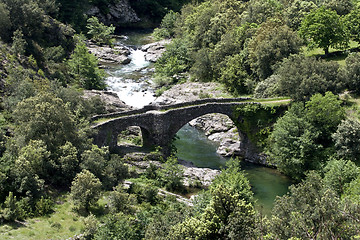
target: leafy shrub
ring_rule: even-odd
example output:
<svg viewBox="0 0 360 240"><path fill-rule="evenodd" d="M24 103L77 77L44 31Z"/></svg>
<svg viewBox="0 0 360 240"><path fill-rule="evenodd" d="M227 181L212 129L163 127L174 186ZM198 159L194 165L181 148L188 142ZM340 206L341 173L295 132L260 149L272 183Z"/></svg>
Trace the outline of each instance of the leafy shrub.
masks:
<svg viewBox="0 0 360 240"><path fill-rule="evenodd" d="M43 216L52 212L53 208L53 201L51 199L47 198L44 198L43 196L36 202L35 207L35 212L37 216Z"/></svg>
<svg viewBox="0 0 360 240"><path fill-rule="evenodd" d="M167 160L165 164L163 164L162 168L158 169L156 172L157 176L158 176L157 180L159 181L160 185L165 187L168 190L180 190L183 188L183 184L182 179L183 181L183 175L184 171L181 165L178 164L177 159L176 157L172 156L170 156Z"/></svg>
<svg viewBox="0 0 360 240"><path fill-rule="evenodd" d="M267 98L274 97L279 95L278 84L278 76L276 75L272 75L263 81L259 82L256 87L254 91L254 97L257 98Z"/></svg>
<svg viewBox="0 0 360 240"><path fill-rule="evenodd" d="M170 38L174 36L175 32L175 23L179 16L179 14L174 12L175 11L170 10L164 17L160 25L160 28L156 28L153 33L153 38L154 36L155 40L160 40L166 38Z"/></svg>
<svg viewBox="0 0 360 240"><path fill-rule="evenodd" d="M79 42L76 47L70 58L67 62L71 73L74 75L76 83L81 87L87 89L104 89L106 85L104 81L105 75L104 70L100 69L99 70L97 58L95 56L88 52L86 45L82 42Z"/></svg>
<svg viewBox="0 0 360 240"><path fill-rule="evenodd" d="M135 194L139 203L146 202L150 202L148 203L154 204L156 203L158 199L157 200L158 189L155 187L149 184L143 184L133 183L128 190L128 193L133 194Z"/></svg>
<svg viewBox="0 0 360 240"><path fill-rule="evenodd" d="M99 22L98 18L94 17L92 17L87 20L87 26L88 32L87 32L90 36L90 38L96 42L98 44L106 44L111 45L112 35L114 33L115 29L112 25L108 27L103 24L104 23Z"/></svg>

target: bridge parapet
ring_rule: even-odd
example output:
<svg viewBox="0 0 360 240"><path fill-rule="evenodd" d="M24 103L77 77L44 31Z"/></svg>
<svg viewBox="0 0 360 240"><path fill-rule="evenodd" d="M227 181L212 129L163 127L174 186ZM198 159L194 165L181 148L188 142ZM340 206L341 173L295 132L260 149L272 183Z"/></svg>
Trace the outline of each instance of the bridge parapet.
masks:
<svg viewBox="0 0 360 240"><path fill-rule="evenodd" d="M94 121L105 118L116 118L130 115L139 114L145 113L152 110L160 111L164 111L175 108L179 108L196 105L201 105L207 103L224 103L239 102L248 101L252 99L250 98L204 98L206 99L202 99L193 101L174 104L168 105L147 105L140 109L133 110L120 112L116 112L107 114L96 115L91 118L92 121Z"/></svg>

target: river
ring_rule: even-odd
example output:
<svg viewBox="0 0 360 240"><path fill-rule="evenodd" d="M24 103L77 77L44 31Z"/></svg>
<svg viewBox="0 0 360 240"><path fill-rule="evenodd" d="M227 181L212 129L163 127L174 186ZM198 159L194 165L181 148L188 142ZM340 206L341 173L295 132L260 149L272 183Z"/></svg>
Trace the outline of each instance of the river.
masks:
<svg viewBox="0 0 360 240"><path fill-rule="evenodd" d="M177 157L184 160L193 162L195 166L216 169L224 168L226 161L230 159L223 157L216 153L218 145L215 143L209 140L203 132L187 124L177 133L178 138L174 143L177 149ZM256 201L256 207L265 214L269 214L273 206L274 200L277 196L283 196L288 190L288 186L292 183L289 179L274 169L257 165L243 161L242 164L242 168L245 172L250 182Z"/></svg>
<svg viewBox="0 0 360 240"><path fill-rule="evenodd" d="M127 104L139 108L150 103L155 100L154 91L151 86L151 82L150 77L153 71L150 63L145 60L143 52L137 48L152 41L149 37L149 32L144 32L131 32L125 33L126 37L118 39L118 42L133 47L130 57L132 60L130 64L126 65L113 66L107 70L108 75L107 82L110 90L116 92L120 98ZM224 166L228 159L216 154L217 144L208 140L204 133L186 124L176 135L180 138L174 142L178 151L177 156L181 159L192 162L198 167L205 167L215 169L219 169ZM247 175L253 190L256 201L256 207L266 214L270 213L275 198L286 193L291 183L289 179L282 175L276 170L244 162L243 161L242 166Z"/></svg>

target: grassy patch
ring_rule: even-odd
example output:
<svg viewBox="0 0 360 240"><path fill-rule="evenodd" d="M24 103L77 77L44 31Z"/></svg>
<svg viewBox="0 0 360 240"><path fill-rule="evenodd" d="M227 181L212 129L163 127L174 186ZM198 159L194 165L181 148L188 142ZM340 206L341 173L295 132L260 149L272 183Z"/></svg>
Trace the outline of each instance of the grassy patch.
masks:
<svg viewBox="0 0 360 240"><path fill-rule="evenodd" d="M358 43L354 41L350 41L349 47L343 51L329 47L329 56L325 56L324 54L325 54L324 50L320 48L311 49L311 50L304 47L302 48L302 52L307 56L312 56L319 57L323 58L328 61L334 61L341 65L345 65L345 60L348 55L349 52L359 48L359 44Z"/></svg>
<svg viewBox="0 0 360 240"><path fill-rule="evenodd" d="M344 101L346 113L347 113L348 117L356 118L360 120L360 96L355 94L347 93L343 93L345 94L340 95L340 99Z"/></svg>
<svg viewBox="0 0 360 240"><path fill-rule="evenodd" d="M81 233L83 226L82 217L80 217L75 213L71 211L71 205L67 198L68 197L60 197L54 209L54 213L49 216L29 219L24 222L20 223L6 224L0 225L0 239L32 239L36 240L47 239L64 239L72 237Z"/></svg>

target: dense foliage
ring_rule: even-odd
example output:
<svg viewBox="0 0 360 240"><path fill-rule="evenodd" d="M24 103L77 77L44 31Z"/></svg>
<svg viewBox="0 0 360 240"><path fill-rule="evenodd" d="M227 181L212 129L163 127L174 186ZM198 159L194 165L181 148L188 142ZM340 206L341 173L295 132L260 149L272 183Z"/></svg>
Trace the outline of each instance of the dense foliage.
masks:
<svg viewBox="0 0 360 240"><path fill-rule="evenodd" d="M181 42L185 50L178 52L174 51L173 45L169 45L169 49L172 53L172 57L164 56L156 67L157 81L162 85L175 84L182 77L184 72L188 72L193 80L202 81L218 81L224 83L228 90L236 95L252 93L257 85L263 86L257 90L257 96L282 95L298 98L292 91L309 98L313 93L331 91L335 93L344 90L347 86L347 81L351 81L352 77L343 79L344 74L335 73L347 70L338 68L336 64L328 63L316 58L306 57L295 59L302 62L293 63L293 54L300 54L306 45L310 50L320 46L328 56L330 47L340 49L348 48L349 40L358 41L357 30L360 23L357 14L358 6L350 1L343 1L339 3L335 1L270 1L264 0L242 1L229 0L223 1L208 1L193 3L184 6L180 15L170 14L165 17L160 28L156 30L156 36L167 38L173 35L177 43ZM285 86L283 79L288 77L280 74L285 73L292 68L300 73L296 82L290 80ZM270 94L266 89L273 87L267 85L266 80L270 77L275 85L279 82L280 91L272 88ZM299 83L301 77L309 79L307 83ZM178 62L185 56L187 61ZM304 64L304 69L297 64ZM312 69L313 64L319 68Z"/></svg>
<svg viewBox="0 0 360 240"><path fill-rule="evenodd" d="M0 224L51 214L57 205L71 203L73 219L82 218L84 222L81 231L85 239L355 239L360 237L360 170L358 166L360 159L360 122L356 114L345 110L345 103L336 95L345 90L360 93L360 53L351 53L341 65L329 58L331 47L342 51L351 41L359 43L359 1L336 0L252 0L248 1L230 0L181 1L167 0L135 0L129 2L140 16L151 22L160 23L153 35L158 38L173 38L167 50L155 65L155 83L165 87L188 79L199 81L219 81L234 95L253 94L258 97L288 96L292 99L290 106L245 105L234 110L236 125L258 149L265 150L269 161L295 181L287 194L276 199L273 211L268 217L263 217L255 207L252 189L237 159L228 161L227 165L208 188L199 192L193 201L178 202L174 194L166 192L187 193L193 189L184 187L184 170L174 156L165 159L148 155L157 159L140 172L128 166L130 160L109 152L108 148L92 145L90 116L106 111L100 98L84 99L82 89L103 89L105 73L98 66L97 59L88 52L85 39L80 30L98 44L110 44L115 27L105 25L96 18L89 18L85 14L91 6L97 6L103 14L108 11L108 4L116 4L118 0L0 0L0 80L1 94L0 133ZM326 54L308 57L305 47L318 48ZM196 189L202 186L197 180L189 184ZM55 229L60 223L53 223Z"/></svg>

